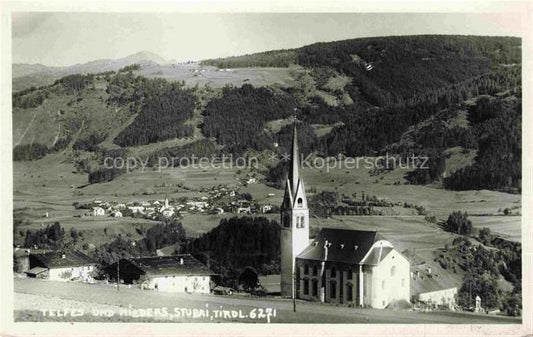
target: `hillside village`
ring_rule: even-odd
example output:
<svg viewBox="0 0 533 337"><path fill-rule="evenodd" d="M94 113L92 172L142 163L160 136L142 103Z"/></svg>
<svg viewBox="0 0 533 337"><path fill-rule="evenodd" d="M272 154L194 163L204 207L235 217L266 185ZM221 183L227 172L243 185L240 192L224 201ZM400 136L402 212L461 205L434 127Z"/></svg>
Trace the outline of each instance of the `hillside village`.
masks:
<svg viewBox="0 0 533 337"><path fill-rule="evenodd" d="M187 214L222 214L226 213L243 214L261 214L272 213L275 208L270 203L260 204L250 199L242 199L243 195L238 195L234 189L223 187L213 187L205 196L189 199L184 197L170 201L168 197L162 200L131 201L133 202L123 203L115 201L95 200L89 204L81 204L76 202L72 205L77 209L86 209L90 211L78 216L92 216L96 217L100 216L117 217L130 216L134 217L136 216L154 220L161 216L165 218L179 218ZM270 193L269 198L275 195ZM250 197L250 195L244 195L244 197Z"/></svg>
<svg viewBox="0 0 533 337"><path fill-rule="evenodd" d="M15 248L15 270L26 277L62 281L110 284L133 286L143 290L227 295L250 294L257 296L270 296L308 300L351 306L379 308L414 308L418 310L466 310L499 313L499 308L485 307L478 293L473 299L470 289L468 307L458 298L459 284L438 281L441 271L435 273L431 264L417 260L408 250L401 253L377 231L361 231L330 228L321 230L312 240L309 236L309 214L308 203L297 163L291 160L291 171L287 179L284 200L276 213L281 212L281 272L280 281L269 282L272 278L260 278L255 270L245 268L234 287L229 286L219 274L210 269L209 260L206 265L189 253L177 254L178 250L156 249L154 256L127 257L124 251L114 260L104 264L79 251L72 250L42 249L42 247ZM124 203L96 200L86 205L75 203L76 208L89 209L87 216L100 217L109 216L117 218L127 215L151 218L177 219L183 214L212 212L223 215L224 210L215 208L213 202L225 197L239 198L234 189L220 186L207 190L207 196L173 205L166 195L164 200ZM250 200L237 200L229 203L227 207L237 214L251 214ZM295 127L293 143L293 157L297 157L298 148ZM254 211L271 212L273 207L254 207ZM59 225L55 225L54 231L55 235L63 236ZM383 206L384 200L375 198L367 199ZM346 263L355 263L350 269L346 269ZM401 284L401 290L390 288ZM350 248L356 252L356 256L351 256ZM322 267L315 262L322 260ZM470 250L477 250L475 246L470 246ZM293 278L300 280L294 284Z"/></svg>

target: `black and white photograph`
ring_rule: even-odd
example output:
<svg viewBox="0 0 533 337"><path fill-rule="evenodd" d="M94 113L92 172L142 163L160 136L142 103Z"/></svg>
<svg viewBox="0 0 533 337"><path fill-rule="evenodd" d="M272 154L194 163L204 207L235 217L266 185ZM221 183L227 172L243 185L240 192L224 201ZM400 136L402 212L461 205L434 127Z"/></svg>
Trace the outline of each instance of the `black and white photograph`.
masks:
<svg viewBox="0 0 533 337"><path fill-rule="evenodd" d="M65 5L63 10L15 10L1 15L9 24L9 48L2 89L3 145L3 172L7 205L3 205L2 268L2 291L13 303L1 316L10 315L13 326L24 326L38 336L43 323L56 323L67 336L83 323L104 329L107 323L141 323L145 326L185 326L250 326L301 324L327 327L343 324L359 329L372 325L400 329L406 325L429 336L431 326L491 326L502 334L521 336L531 333L531 277L531 230L523 218L531 188L531 164L526 171L526 89L524 46L531 41L524 15L511 10L468 12L351 12L127 11L71 10Z"/></svg>

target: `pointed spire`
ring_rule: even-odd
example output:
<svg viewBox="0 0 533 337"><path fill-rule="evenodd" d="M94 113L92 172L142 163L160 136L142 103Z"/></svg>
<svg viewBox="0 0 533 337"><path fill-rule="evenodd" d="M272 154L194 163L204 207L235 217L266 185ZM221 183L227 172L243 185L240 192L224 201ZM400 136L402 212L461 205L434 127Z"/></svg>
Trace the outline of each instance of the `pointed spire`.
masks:
<svg viewBox="0 0 533 337"><path fill-rule="evenodd" d="M293 194L297 189L298 182L299 178L298 165L299 156L298 149L297 134L296 123L294 123L293 128L292 148L289 179L290 181Z"/></svg>

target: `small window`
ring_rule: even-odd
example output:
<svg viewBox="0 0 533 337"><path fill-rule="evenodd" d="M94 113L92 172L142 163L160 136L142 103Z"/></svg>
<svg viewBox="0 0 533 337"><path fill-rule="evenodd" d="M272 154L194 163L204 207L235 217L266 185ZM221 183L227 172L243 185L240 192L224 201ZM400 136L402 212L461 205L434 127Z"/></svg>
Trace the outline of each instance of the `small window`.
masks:
<svg viewBox="0 0 533 337"><path fill-rule="evenodd" d="M317 265L313 266L313 276L317 276L318 272L317 266L315 266Z"/></svg>
<svg viewBox="0 0 533 337"><path fill-rule="evenodd" d="M304 295L308 295L309 293L309 280L306 279L302 282L304 282Z"/></svg>
<svg viewBox="0 0 533 337"><path fill-rule="evenodd" d="M331 281L330 284L330 297L331 299L335 299L336 297L336 283L333 281Z"/></svg>
<svg viewBox="0 0 533 337"><path fill-rule="evenodd" d="M298 198L297 201L298 208L299 207L303 207L303 200L302 198Z"/></svg>
<svg viewBox="0 0 533 337"><path fill-rule="evenodd" d="M332 267L330 274L332 278L336 277L336 271L335 267Z"/></svg>
<svg viewBox="0 0 533 337"><path fill-rule="evenodd" d="M402 278L401 283L401 287L405 287L405 280L406 279Z"/></svg>
<svg viewBox="0 0 533 337"><path fill-rule="evenodd" d="M390 270L390 276L393 277L395 276L396 270L396 266L392 266Z"/></svg>
<svg viewBox="0 0 533 337"><path fill-rule="evenodd" d="M385 289L385 280L383 280L382 283L382 290Z"/></svg>
<svg viewBox="0 0 533 337"><path fill-rule="evenodd" d="M347 272L347 278L348 280L352 280L353 278L353 272L350 268Z"/></svg>
<svg viewBox="0 0 533 337"><path fill-rule="evenodd" d="M312 295L316 297L317 295L318 297L318 281L315 279L313 279L312 282Z"/></svg>
<svg viewBox="0 0 533 337"><path fill-rule="evenodd" d="M304 275L308 275L309 271L309 266L306 264L304 267Z"/></svg>

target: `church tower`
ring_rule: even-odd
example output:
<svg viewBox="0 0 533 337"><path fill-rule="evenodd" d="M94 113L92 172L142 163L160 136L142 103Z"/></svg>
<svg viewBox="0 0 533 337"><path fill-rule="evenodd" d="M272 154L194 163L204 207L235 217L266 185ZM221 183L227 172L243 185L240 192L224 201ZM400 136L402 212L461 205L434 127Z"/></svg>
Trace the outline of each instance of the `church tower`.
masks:
<svg viewBox="0 0 533 337"><path fill-rule="evenodd" d="M296 257L309 245L309 213L303 180L299 176L299 156L298 149L296 125L294 125L293 132L291 160L289 170L289 174L286 183L284 198L280 208L281 214L281 296L296 297L294 286L295 262Z"/></svg>

